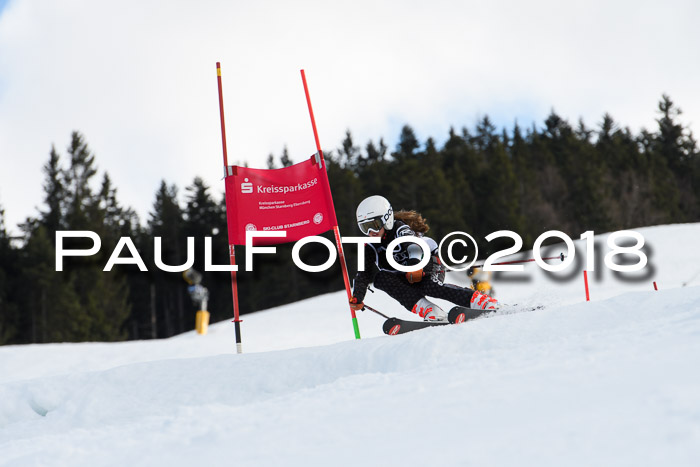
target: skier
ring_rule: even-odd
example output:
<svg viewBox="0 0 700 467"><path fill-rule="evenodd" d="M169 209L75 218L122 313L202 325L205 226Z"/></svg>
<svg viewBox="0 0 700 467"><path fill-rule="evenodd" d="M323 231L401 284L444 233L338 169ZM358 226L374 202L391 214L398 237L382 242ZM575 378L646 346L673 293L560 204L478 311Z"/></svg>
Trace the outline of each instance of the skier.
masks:
<svg viewBox="0 0 700 467"><path fill-rule="evenodd" d="M410 311L417 314L426 321L447 321L448 314L438 306L427 299L427 296L446 300L463 307L484 310L497 310L498 302L494 299L475 290L444 283L445 270L437 255L437 243L432 239L424 235L428 227L421 215L414 211L400 211L395 214L388 200L381 196L375 195L367 198L359 204L356 213L358 226L363 234L373 237L380 237L382 242L374 244L370 243L365 244L365 271L358 271L353 283L353 294L349 305L355 310L361 310L364 306L363 302L369 283L373 280L375 287L385 292ZM403 273L393 268L386 259L387 245L397 237L412 236L420 237L427 242L432 254L430 261L425 268ZM393 257L396 262L404 266L416 265L422 260L423 250L418 244L406 242L398 245L394 250Z"/></svg>

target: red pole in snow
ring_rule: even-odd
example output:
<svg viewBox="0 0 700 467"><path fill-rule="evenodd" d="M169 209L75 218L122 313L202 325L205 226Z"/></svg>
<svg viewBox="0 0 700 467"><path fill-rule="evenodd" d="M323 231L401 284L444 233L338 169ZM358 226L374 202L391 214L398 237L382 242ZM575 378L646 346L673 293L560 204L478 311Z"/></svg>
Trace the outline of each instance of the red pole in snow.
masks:
<svg viewBox="0 0 700 467"><path fill-rule="evenodd" d="M586 301L590 301L589 288L588 281L587 272L585 269L583 272L584 277L585 289L586 297Z"/></svg>
<svg viewBox="0 0 700 467"><path fill-rule="evenodd" d="M656 281L653 282L654 290L658 291L658 289Z"/></svg>
<svg viewBox="0 0 700 467"><path fill-rule="evenodd" d="M333 227L341 267L348 299L350 301L352 294L347 267L343 251L341 238L335 215L335 211L329 183L326 183L326 195L335 221ZM320 160L320 169L325 171L326 169L315 120L304 70L300 70L304 88L314 136L316 145ZM354 331L356 339L360 339L360 335L359 328L355 312L352 308L350 308Z"/></svg>
<svg viewBox="0 0 700 467"><path fill-rule="evenodd" d="M240 325L238 296L237 283L237 275L236 271L231 271L231 280L233 303L234 316L235 336L237 353L242 353L242 346ZM226 177L228 164L227 155L227 148L225 131L224 110L220 62L216 62L217 69L218 91L219 97L220 117L222 140L224 168L224 173ZM236 266L235 255L235 248L233 244L229 244L229 250L230 262L231 266Z"/></svg>

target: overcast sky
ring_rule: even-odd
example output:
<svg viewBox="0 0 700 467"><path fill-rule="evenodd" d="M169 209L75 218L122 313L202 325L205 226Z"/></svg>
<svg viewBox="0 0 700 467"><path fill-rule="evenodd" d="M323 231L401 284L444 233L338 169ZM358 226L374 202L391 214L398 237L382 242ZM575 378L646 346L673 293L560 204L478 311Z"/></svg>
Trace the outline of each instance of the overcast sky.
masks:
<svg viewBox="0 0 700 467"><path fill-rule="evenodd" d="M700 135L700 1L660 1L407 1L355 0L351 2L296 0L217 1L91 0L0 0L0 204L5 210L8 229L17 234L16 224L35 214L42 201L43 168L52 145L64 156L73 130L82 132L95 155L100 174L107 170L117 187L120 203L135 208L145 222L161 178L183 189L199 174L217 194L223 192L222 159L215 63L222 62L229 160L263 168L270 152L278 157L286 144L295 163L316 152L299 70L306 71L323 149L337 149L349 128L359 146L383 137L392 150L402 125L410 124L423 142L432 135L441 145L451 126L472 128L487 113L499 127L542 125L551 108L575 125L580 117L589 127L597 127L605 111L631 130L654 129L657 103L665 92L684 110L681 121Z"/></svg>

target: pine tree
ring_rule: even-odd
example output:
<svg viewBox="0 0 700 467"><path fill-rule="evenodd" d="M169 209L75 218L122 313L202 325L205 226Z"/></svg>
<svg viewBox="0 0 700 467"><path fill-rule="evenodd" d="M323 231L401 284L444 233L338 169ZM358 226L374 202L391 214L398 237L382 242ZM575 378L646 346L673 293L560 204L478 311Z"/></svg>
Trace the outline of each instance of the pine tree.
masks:
<svg viewBox="0 0 700 467"><path fill-rule="evenodd" d="M388 147L387 147L384 142L381 138L379 142L379 147L376 147L370 139L365 148L367 154L368 166L374 163L383 161L386 155Z"/></svg>
<svg viewBox="0 0 700 467"><path fill-rule="evenodd" d="M658 112L662 115L657 120L659 130L652 144L653 158L660 173L654 173L654 190L658 206L664 202L673 204L666 206L671 218L683 220L695 218L698 214L697 209L697 202L693 187L693 176L695 165L695 160L699 157L696 143L690 131L677 121L682 112L680 108L676 107L668 95L663 95L658 107ZM665 167L675 176L675 180L670 179ZM673 187L665 187L664 184L668 184Z"/></svg>
<svg viewBox="0 0 700 467"><path fill-rule="evenodd" d="M202 284L209 289L210 294L209 309L212 321L224 319L230 316L231 289L230 282L230 274L204 271L205 266L204 261L205 256L204 243L205 237L211 237L212 245L212 256L214 264L229 264L225 204L215 201L209 192L209 188L200 177L195 177L192 184L185 189L186 194L183 225L185 237L195 237L195 263L194 268L203 274ZM194 315L186 311L192 308L188 301L185 310L185 322L194 326Z"/></svg>
<svg viewBox="0 0 700 467"><path fill-rule="evenodd" d="M56 231L68 228L66 218L68 198L67 183L67 173L61 168L60 157L53 144L49 156L49 160L44 167L45 181L43 185L46 210L41 210L39 219L30 218L21 226L26 240L22 253L23 268L21 268L19 286L21 308L30 311L23 316L19 325L22 341L31 343L59 341L64 337L72 338L71 329L81 321L79 304L74 292L69 285L71 272L60 273L55 271L55 237Z"/></svg>
<svg viewBox="0 0 700 467"><path fill-rule="evenodd" d="M523 136L520 128L516 121L513 130L512 142L509 149L514 173L519 210L517 214L523 224L519 233L523 239L525 248L531 247L535 239L542 232L538 231L539 226L546 225L552 221L548 218L548 206L543 199L537 183L539 167L534 163L534 156L531 149L531 145ZM536 225L538 229L532 228Z"/></svg>
<svg viewBox="0 0 700 467"><path fill-rule="evenodd" d="M637 139L638 143L642 148L643 157L646 161L647 173L651 208L647 218L650 224L657 224L681 221L682 215L679 208L680 196L677 180L669 165L670 161L673 157L664 151L664 146L659 135L643 129ZM666 109L668 116L672 115L670 104ZM664 105L664 100L659 105L660 112Z"/></svg>
<svg viewBox="0 0 700 467"><path fill-rule="evenodd" d="M51 147L49 160L43 169L46 179L44 183L44 189L45 195L44 202L47 206L49 210L41 212L41 218L42 222L47 228L49 232L54 233L58 230L62 230L62 222L64 222L66 203L66 189L65 185L66 175L60 166L60 156L56 151L54 146Z"/></svg>
<svg viewBox="0 0 700 467"><path fill-rule="evenodd" d="M459 230L473 232L478 222L477 215L477 201L472 188L474 177L478 175L473 158L474 153L464 137L457 135L451 127L449 137L442 150L443 170L447 179L447 183L451 188L451 196L448 201L450 208L450 217L445 223L445 227L448 231ZM434 218L431 222L435 222Z"/></svg>
<svg viewBox="0 0 700 467"><path fill-rule="evenodd" d="M4 215L4 209L0 205L0 345L17 342L18 334L18 324L20 320L19 311L16 300L15 293L17 289L16 279L18 275L18 255L16 250L12 247L11 240L6 230Z"/></svg>
<svg viewBox="0 0 700 467"><path fill-rule="evenodd" d="M88 230L98 233L102 241L102 251L96 256L85 258L72 258L66 267L71 284L80 300L82 318L86 323L85 329L75 330L73 335L65 338L72 340L122 340L125 336L123 325L130 313L125 266L117 266L110 272L103 272L103 267L121 235L130 233L128 222L130 214L120 207L116 199L116 190L112 187L110 178L105 173L99 192L93 193L91 182L97 171L95 157L80 133L73 131L68 151L70 165L67 172L66 183L67 190L66 227L70 230Z"/></svg>
<svg viewBox="0 0 700 467"><path fill-rule="evenodd" d="M370 140L365 147L366 157L360 156L360 160L364 162L358 165L356 172L358 177L360 177L363 188L367 193L380 193L382 189L383 178L387 169L385 158L388 149L383 140L384 139L380 139L378 147Z"/></svg>
<svg viewBox="0 0 700 467"><path fill-rule="evenodd" d="M659 131L654 142L654 148L666 161L668 167L678 176L682 176L687 173L691 160L695 153L695 145L690 132L685 129L683 125L676 120L682 113L681 109L675 106L668 95L664 94L658 105L658 110L661 115L657 120L659 127Z"/></svg>
<svg viewBox="0 0 700 467"><path fill-rule="evenodd" d="M89 208L94 201L90 183L92 178L97 172L94 162L95 157L90 150L81 134L75 131L71 134L71 142L68 148L68 153L70 160L70 165L65 178L65 184L67 193L66 204L66 218L65 222L72 230L88 230L92 221L88 217L90 210Z"/></svg>
<svg viewBox="0 0 700 467"><path fill-rule="evenodd" d="M276 169L274 158L273 154L269 154L269 155L267 159L267 169Z"/></svg>
<svg viewBox="0 0 700 467"><path fill-rule="evenodd" d="M83 309L74 288L76 273L72 268L64 268L63 272L55 271L55 247L46 227L39 225L28 233L28 240L23 250L23 263L28 266L23 269L21 284L21 294L25 299L23 307L27 312L22 328L27 342L36 343L74 341L84 340L90 337L90 319Z"/></svg>
<svg viewBox="0 0 700 467"><path fill-rule="evenodd" d="M366 160L361 157L360 149L354 145L353 139L350 131L346 129L346 134L341 146L338 150L340 165L346 167L356 167L359 169L366 165Z"/></svg>
<svg viewBox="0 0 700 467"><path fill-rule="evenodd" d="M122 340L125 336L124 324L130 316L131 310L131 304L129 290L128 273L142 273L134 266L118 266L107 272L101 271L101 265L106 264L111 253L121 237L125 236L131 238L137 231L138 219L133 210L123 208L119 203L117 197L117 189L113 187L109 175L105 172L99 191L96 196L94 204L90 207L91 211L90 217L96 220L95 225L102 227L95 231L101 236L103 246L101 254L97 256L97 260L95 266L96 282L94 290L94 317L93 332L100 336L100 340L107 341Z"/></svg>
<svg viewBox="0 0 700 467"><path fill-rule="evenodd" d="M540 134L535 129L531 135L533 147L532 149L533 161L538 167L537 178L537 184L540 188L542 199L546 200L546 210L549 211L545 224L539 227L538 230L547 230L554 229L572 232L576 230L573 225L574 219L569 216L571 175L570 168L573 158L572 143L573 131L569 124L552 110L545 122L545 127Z"/></svg>
<svg viewBox="0 0 700 467"><path fill-rule="evenodd" d="M415 185L416 203L410 207L419 211L429 221L430 231L428 235L438 239L447 234L452 224L449 220L449 216L444 216L444 210L451 207L451 200L454 196L452 188L449 184L443 168L442 156L436 147L433 139L429 138L426 143L425 151L419 155L420 160L415 171L410 180L411 185Z"/></svg>
<svg viewBox="0 0 700 467"><path fill-rule="evenodd" d="M46 178L44 185L46 209L39 219L31 219L23 226L27 240L23 253L25 266L21 272L23 292L27 304L25 309L31 310L26 336L33 342L101 340L119 340L124 338L122 326L129 313L128 290L122 272L104 273L102 269L112 246L116 244L125 214L116 201L116 193L106 175L100 194L93 194L90 183L97 170L94 164L94 156L79 133L73 131L69 147L70 165L66 171L61 168L59 155L53 147L44 169ZM63 271L55 271L55 235L58 228L68 230L86 230L96 232L102 240L102 251L95 257L65 258ZM82 239L64 239L64 248L83 248L92 244Z"/></svg>
<svg viewBox="0 0 700 467"><path fill-rule="evenodd" d="M400 161L414 157L416 151L420 145L413 129L409 125L404 125L402 128L397 145L396 150L392 155L396 160Z"/></svg>
<svg viewBox="0 0 700 467"><path fill-rule="evenodd" d="M471 142L475 144L476 148L484 153L494 145L497 141L496 128L491 121L487 114L480 120L476 128L476 134Z"/></svg>
<svg viewBox="0 0 700 467"><path fill-rule="evenodd" d="M610 219L610 230L620 230L650 223L648 217L651 209L649 187L649 170L647 161L640 149L636 139L628 128L621 130L611 115L606 113L599 127L595 148L604 172L599 184L605 189L605 197Z"/></svg>
<svg viewBox="0 0 700 467"><path fill-rule="evenodd" d="M487 234L497 230L507 230L520 231L521 223L519 215L519 205L517 181L510 157L507 153L505 145L499 141L494 141L486 152L489 163L482 183L490 191L483 198L480 207L483 212L481 216L485 221L483 225Z"/></svg>
<svg viewBox="0 0 700 467"><path fill-rule="evenodd" d="M282 155L280 158L280 162L283 168L284 167L288 167L294 164L293 163L293 162L289 156L287 147L285 145L283 149Z"/></svg>
<svg viewBox="0 0 700 467"><path fill-rule="evenodd" d="M185 263L186 245L183 212L177 199L178 191L176 185L168 186L163 179L158 190L149 221L149 233L151 238L160 237L162 246L161 258L164 263L170 265L179 265ZM185 286L181 275L158 270L153 266L153 278L156 291L158 320L159 326L158 335L168 337L185 330L184 324Z"/></svg>

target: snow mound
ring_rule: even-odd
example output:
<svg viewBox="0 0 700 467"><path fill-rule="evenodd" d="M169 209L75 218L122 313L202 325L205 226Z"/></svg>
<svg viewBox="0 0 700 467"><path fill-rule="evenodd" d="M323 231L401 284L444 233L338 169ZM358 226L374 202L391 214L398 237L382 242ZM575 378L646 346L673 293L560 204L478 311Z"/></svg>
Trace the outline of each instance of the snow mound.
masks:
<svg viewBox="0 0 700 467"><path fill-rule="evenodd" d="M351 465L389 461L398 465L519 465L524 457L532 465L650 464L691 465L700 458L700 293L699 287L656 292L637 292L601 301L480 319L463 325L434 328L391 338L373 338L310 348L252 354L170 359L129 364L114 368L8 382L0 386L0 443L4 465L192 465L227 465L235 459L236 465Z"/></svg>
<svg viewBox="0 0 700 467"><path fill-rule="evenodd" d="M382 317L367 311L358 314L363 340L355 341L343 291L243 317L244 355L235 355L232 325L228 322L213 324L205 337L191 332L161 341L15 346L0 347L0 466L199 465L316 465L320 466L395 465L574 465L700 465L700 286L681 287L698 265L699 250L687 247L697 241L698 224L640 229L649 241L652 274L629 281L602 270L590 275L592 302L585 302L580 269L564 280L531 269L528 280L495 280L500 300L527 305L545 303L544 310L490 315L461 325L440 327L392 337L381 334ZM380 291L368 294L367 302L391 316L412 317ZM453 273L449 280L459 283L465 278ZM651 281L657 281L661 289L654 292Z"/></svg>

